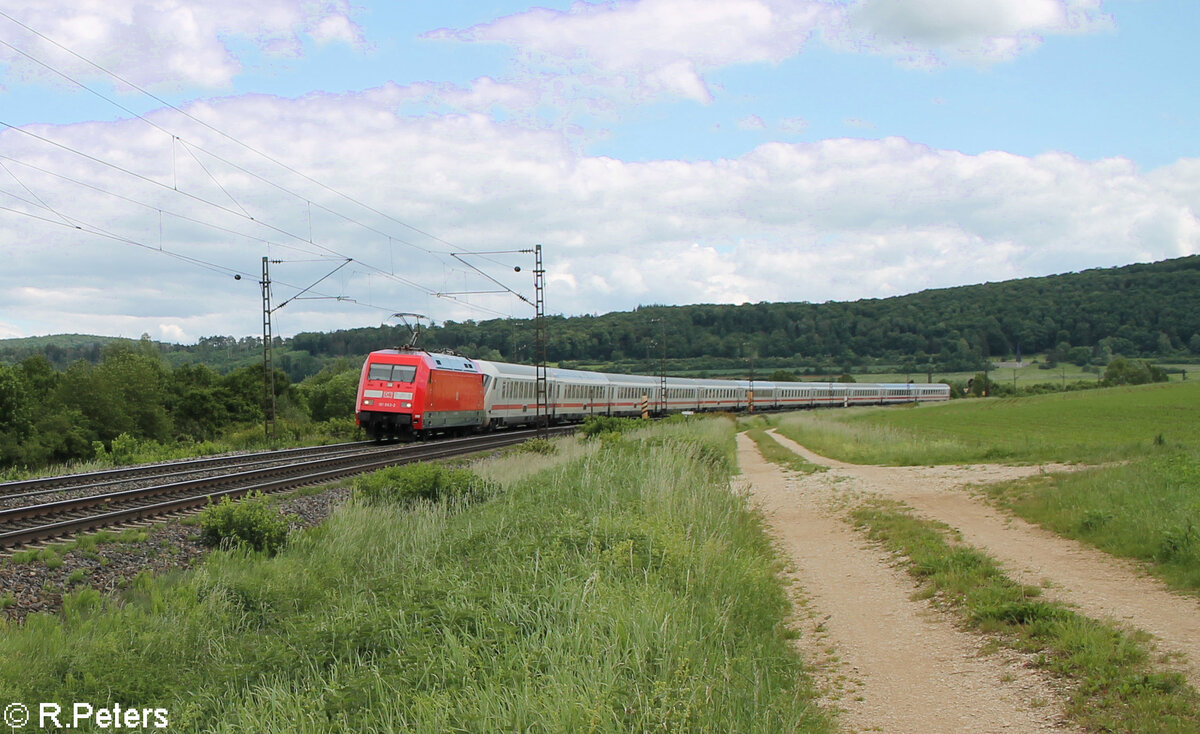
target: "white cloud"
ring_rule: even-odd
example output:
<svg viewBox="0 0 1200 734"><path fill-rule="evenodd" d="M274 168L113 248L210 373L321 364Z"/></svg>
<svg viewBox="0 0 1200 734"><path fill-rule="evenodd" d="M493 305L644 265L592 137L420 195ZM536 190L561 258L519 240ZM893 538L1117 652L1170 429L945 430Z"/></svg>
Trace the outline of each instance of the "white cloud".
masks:
<svg viewBox="0 0 1200 734"><path fill-rule="evenodd" d="M351 18L350 0L256 0L252 3L241 0L39 0L35 2L5 2L5 11L23 24L93 62L140 85L173 88L191 86L226 87L243 68L232 49L232 41L248 42L272 56L299 56L306 35L319 43L336 42L362 44L362 31ZM6 39L49 65L74 77L95 78L98 73L93 67L4 18L0 20ZM0 49L0 62L10 65L9 73L25 79L62 84L61 78L8 49Z"/></svg>
<svg viewBox="0 0 1200 734"><path fill-rule="evenodd" d="M336 301L296 301L279 311L278 333L372 325L394 310L415 311L442 320L529 313L524 303L484 295L459 297L492 310L473 311L429 294L493 288L454 260L427 250L513 250L543 242L549 274L548 305L552 312L591 313L658 303L821 300L881 297L927 288L1161 259L1200 251L1200 160L1185 160L1146 174L1124 158L1088 162L1062 153L1028 157L995 151L973 155L921 146L900 138L765 144L740 157L722 160L629 162L580 155L558 134L503 124L473 111L412 118L396 112L406 101L440 93L482 101L507 94L488 80L474 88L435 90L390 85L356 94L322 94L291 100L258 95L224 99L193 107L194 114L362 202L357 206L184 123L172 112L153 116L187 140L209 173L181 145L137 120L39 128L35 131L161 182L156 186L33 141L12 130L0 133L0 148L13 157L143 202L138 206L5 161L21 184L0 169L0 204L55 220L59 214L145 245L146 249L0 210L0 247L8 258L0 276L0 309L8 330L27 334L60 331L167 335L254 334L261 324L257 279L263 254L286 260L272 269L278 302L336 268L337 261L305 262L333 250L356 259L313 291L375 304L379 311ZM474 263L528 295L529 255L510 255ZM301 194L293 198L195 149L202 146ZM244 272L242 281L156 252L163 249ZM371 266L424 286L420 290L383 275ZM326 206L368 226L364 228L325 211ZM23 185L51 208L42 210ZM221 230L179 218L182 213Z"/></svg>
<svg viewBox="0 0 1200 734"><path fill-rule="evenodd" d="M894 56L903 65L924 66L961 62L979 64L1007 60L1040 44L1045 36L1096 32L1113 28L1113 18L1102 11L1101 0L836 0L614 0L610 2L576 2L566 11L537 8L464 29L441 29L427 34L427 38L482 43L501 43L515 47L522 72L513 82L534 90L561 106L586 105L591 113L606 106L663 97L709 102L715 94L708 73L737 64L778 63L801 53L814 35L836 49Z"/></svg>
<svg viewBox="0 0 1200 734"><path fill-rule="evenodd" d="M665 94L707 102L712 92L703 76L707 71L737 63L777 62L797 54L814 32L839 12L835 6L809 0L623 0L607 3L576 2L567 12L539 8L462 30L444 29L431 33L427 37L473 42L503 43L517 47L534 80L545 74L574 77L586 86L637 99Z"/></svg>
<svg viewBox="0 0 1200 734"><path fill-rule="evenodd" d="M1100 0L953 0L862 0L850 10L840 31L831 35L854 47L900 57L906 64L927 65L958 61L985 63L1006 60L1040 44L1045 36L1095 32L1112 28L1113 18L1102 11Z"/></svg>

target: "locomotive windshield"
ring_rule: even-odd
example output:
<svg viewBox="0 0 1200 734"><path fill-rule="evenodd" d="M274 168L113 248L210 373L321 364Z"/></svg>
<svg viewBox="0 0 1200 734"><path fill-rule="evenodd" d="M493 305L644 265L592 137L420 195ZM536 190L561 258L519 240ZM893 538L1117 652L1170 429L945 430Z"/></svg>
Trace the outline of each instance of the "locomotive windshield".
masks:
<svg viewBox="0 0 1200 734"><path fill-rule="evenodd" d="M407 383L412 382L415 377L417 367L408 365L395 365L383 363L375 363L370 366L368 376L368 380L376 380Z"/></svg>

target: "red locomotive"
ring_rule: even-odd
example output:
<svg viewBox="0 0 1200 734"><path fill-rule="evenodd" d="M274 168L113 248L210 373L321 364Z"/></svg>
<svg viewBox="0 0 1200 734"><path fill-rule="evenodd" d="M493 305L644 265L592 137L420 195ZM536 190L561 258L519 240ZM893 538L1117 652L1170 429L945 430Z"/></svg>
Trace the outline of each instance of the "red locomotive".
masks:
<svg viewBox="0 0 1200 734"><path fill-rule="evenodd" d="M371 439L413 439L437 432L465 432L485 425L484 377L473 361L462 357L413 349L389 349L372 352L364 364L360 380L356 406L356 421Z"/></svg>

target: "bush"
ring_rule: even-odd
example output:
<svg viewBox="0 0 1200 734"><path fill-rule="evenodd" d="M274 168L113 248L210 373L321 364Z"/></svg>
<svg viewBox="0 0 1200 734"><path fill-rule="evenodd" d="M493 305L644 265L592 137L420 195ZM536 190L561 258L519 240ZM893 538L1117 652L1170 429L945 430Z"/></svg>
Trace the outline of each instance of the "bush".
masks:
<svg viewBox="0 0 1200 734"><path fill-rule="evenodd" d="M538 439L534 438L526 441L513 448L514 453L531 453L543 455L552 455L558 453L558 445L547 439Z"/></svg>
<svg viewBox="0 0 1200 734"><path fill-rule="evenodd" d="M368 504L408 506L418 501L436 502L449 501L475 501L498 493L498 485L466 469L454 469L432 463L416 463L392 467L355 479L354 497Z"/></svg>
<svg viewBox="0 0 1200 734"><path fill-rule="evenodd" d="M224 496L218 504L208 506L200 513L199 522L205 542L224 547L247 547L273 555L281 548L286 540L288 529L287 523L283 516L269 506L266 497L260 493L251 491L240 502L233 502L229 496Z"/></svg>
<svg viewBox="0 0 1200 734"><path fill-rule="evenodd" d="M644 422L638 419L593 415L587 417L582 425L577 429L577 433L587 438L595 437L607 433L621 433L637 429L646 426Z"/></svg>
<svg viewBox="0 0 1200 734"><path fill-rule="evenodd" d="M107 450L102 441L93 441L93 450L98 461L115 465L129 465L148 460L154 461L166 454L163 447L155 441L149 440L144 441L124 432L111 439L110 446Z"/></svg>
<svg viewBox="0 0 1200 734"><path fill-rule="evenodd" d="M1111 361L1104 372L1103 381L1106 385L1136 385L1154 382L1164 382L1168 380L1166 373L1160 368L1145 361L1137 362L1118 357Z"/></svg>

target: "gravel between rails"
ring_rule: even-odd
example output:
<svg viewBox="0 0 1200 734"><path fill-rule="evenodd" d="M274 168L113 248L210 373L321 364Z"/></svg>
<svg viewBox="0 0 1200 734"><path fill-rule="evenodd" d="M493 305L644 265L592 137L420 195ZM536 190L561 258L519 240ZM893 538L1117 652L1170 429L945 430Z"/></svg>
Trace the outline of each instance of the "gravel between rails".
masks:
<svg viewBox="0 0 1200 734"><path fill-rule="evenodd" d="M184 524L177 517L148 524L149 535L144 542L105 542L88 551L74 549L64 554L62 566L51 570L42 562L14 563L8 557L0 558L0 598L11 593L16 600L0 614L18 622L33 613L61 611L64 592L90 587L107 594L119 591L141 572L160 573L189 568L197 563L211 548L200 540L198 527ZM349 488L334 486L317 493L279 496L273 503L287 516L292 530L314 526L329 516L335 506L348 496ZM69 584L69 577L83 571L83 580Z"/></svg>

